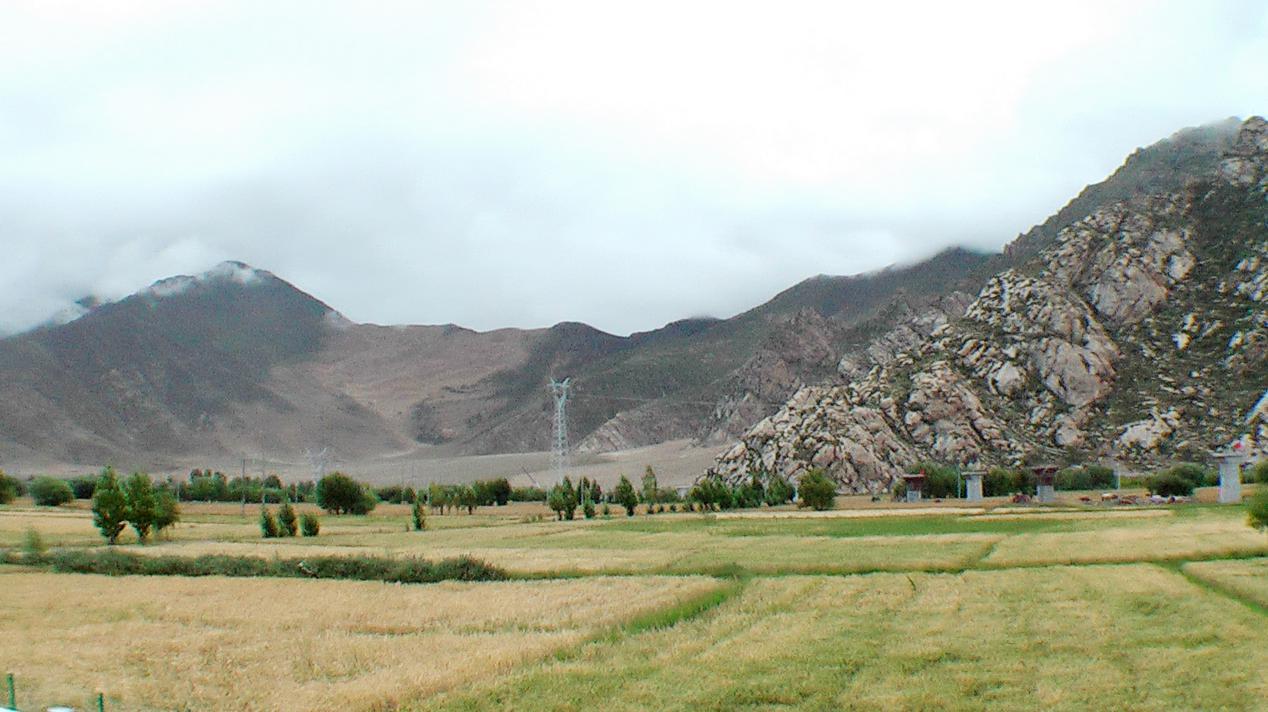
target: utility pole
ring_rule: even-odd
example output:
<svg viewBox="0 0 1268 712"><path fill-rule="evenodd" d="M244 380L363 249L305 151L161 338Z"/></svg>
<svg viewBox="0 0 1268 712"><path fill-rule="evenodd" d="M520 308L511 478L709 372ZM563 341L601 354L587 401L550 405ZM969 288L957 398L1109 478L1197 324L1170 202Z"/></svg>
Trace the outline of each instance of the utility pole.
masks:
<svg viewBox="0 0 1268 712"><path fill-rule="evenodd" d="M562 482L569 465L568 458L568 445L566 411L566 407L570 385L570 377L560 381L551 380L548 388L554 399L555 405L553 425L552 452L551 464L555 474L556 483Z"/></svg>

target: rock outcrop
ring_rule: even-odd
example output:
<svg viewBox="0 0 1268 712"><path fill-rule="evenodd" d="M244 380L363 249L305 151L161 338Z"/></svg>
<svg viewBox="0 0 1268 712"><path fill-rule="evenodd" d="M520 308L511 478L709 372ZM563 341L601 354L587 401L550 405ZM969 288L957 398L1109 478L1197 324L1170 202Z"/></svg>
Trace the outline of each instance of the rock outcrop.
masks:
<svg viewBox="0 0 1268 712"><path fill-rule="evenodd" d="M1012 463L1037 450L1055 459L1117 459L1144 464L1202 452L1239 437L1255 446L1268 445L1268 140L1268 123L1258 117L1246 121L1219 166L1178 192L1134 196L1104 207L1060 231L1043 249L1010 251L1019 256L989 279L972 300L945 299L940 308L902 311L871 339L841 356L835 381L801 388L783 407L748 430L717 461L716 471L735 481L753 472L796 476L809 467L823 467L846 491L863 492L887 488L902 470L924 457L950 463Z"/></svg>

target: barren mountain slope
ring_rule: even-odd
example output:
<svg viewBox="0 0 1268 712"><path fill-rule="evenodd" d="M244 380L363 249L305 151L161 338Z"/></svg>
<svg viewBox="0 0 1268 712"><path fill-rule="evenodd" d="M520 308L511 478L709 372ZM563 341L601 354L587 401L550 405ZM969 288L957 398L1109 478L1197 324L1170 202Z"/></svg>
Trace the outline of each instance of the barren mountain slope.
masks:
<svg viewBox="0 0 1268 712"><path fill-rule="evenodd" d="M794 476L812 466L824 467L847 489L866 492L888 487L902 469L925 457L958 464L1013 462L1034 451L1059 461L1101 458L1150 463L1180 455L1193 456L1240 437L1262 448L1268 441L1268 123L1256 117L1242 123L1237 139L1214 170L1175 192L1138 196L1106 206L1063 230L1034 256L992 276L960 316L919 314L897 323L889 335L847 355L838 366L843 382L803 388L774 415L759 422L719 459L718 470L730 478L773 472ZM913 328L920 321L936 324L932 329Z"/></svg>

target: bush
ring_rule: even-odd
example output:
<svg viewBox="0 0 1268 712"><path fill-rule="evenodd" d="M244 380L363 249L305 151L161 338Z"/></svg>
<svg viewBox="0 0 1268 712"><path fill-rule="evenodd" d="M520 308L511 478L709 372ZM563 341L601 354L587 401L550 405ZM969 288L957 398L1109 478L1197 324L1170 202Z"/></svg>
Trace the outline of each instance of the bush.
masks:
<svg viewBox="0 0 1268 712"><path fill-rule="evenodd" d="M989 497L1007 496L1016 493L1034 494L1033 474L1028 471L1017 470L1001 467L993 467L988 470L983 482L983 495Z"/></svg>
<svg viewBox="0 0 1268 712"><path fill-rule="evenodd" d="M596 514L596 509L594 503L588 496L583 503L582 508L584 517L587 519L593 519Z"/></svg>
<svg viewBox="0 0 1268 712"><path fill-rule="evenodd" d="M764 499L767 505L772 506L779 506L787 503L792 500L794 493L794 489L787 479L780 475L773 475L768 480L768 484L765 491Z"/></svg>
<svg viewBox="0 0 1268 712"><path fill-rule="evenodd" d="M169 490L163 489L156 494L156 504L154 512L153 525L156 532L162 532L175 524L179 521L180 515L177 499Z"/></svg>
<svg viewBox="0 0 1268 712"><path fill-rule="evenodd" d="M259 520L259 525L263 538L277 538L281 535L277 521L273 514L265 507L261 505Z"/></svg>
<svg viewBox="0 0 1268 712"><path fill-rule="evenodd" d="M153 526L157 510L157 501L151 480L145 473L135 472L124 482L123 489L127 504L127 519L136 533L140 543L145 543Z"/></svg>
<svg viewBox="0 0 1268 712"><path fill-rule="evenodd" d="M314 537L318 535L320 530L320 525L317 515L310 513L305 513L300 517L301 530L304 537Z"/></svg>
<svg viewBox="0 0 1268 712"><path fill-rule="evenodd" d="M1056 474L1054 485L1057 490L1087 490L1110 489L1115 486L1114 472L1111 468L1100 465L1088 465L1080 467L1072 467L1061 470Z"/></svg>
<svg viewBox="0 0 1268 712"><path fill-rule="evenodd" d="M921 461L909 469L909 473L925 473L925 480L922 492L925 498L953 498L958 496L959 481L957 472L954 468L929 461Z"/></svg>
<svg viewBox="0 0 1268 712"><path fill-rule="evenodd" d="M195 557L163 556L144 556L113 550L95 552L91 550L73 549L58 552L46 558L53 571L68 573L91 573L117 576L126 575L226 576L239 577L296 577L382 581L397 583L432 583L447 580L472 581L495 581L509 578L505 571L477 559L462 557L434 562L421 559L399 559L363 556L355 557L310 557L302 559L289 559L215 555Z"/></svg>
<svg viewBox="0 0 1268 712"><path fill-rule="evenodd" d="M115 544L119 536L127 525L128 509L125 495L112 468L107 467L103 471L95 487L92 507L94 524L111 545Z"/></svg>
<svg viewBox="0 0 1268 712"><path fill-rule="evenodd" d="M610 517L611 513L610 506L606 503L602 506L601 513L605 518Z"/></svg>
<svg viewBox="0 0 1268 712"><path fill-rule="evenodd" d="M22 550L23 552L23 561L26 563L37 563L42 560L47 551L47 547L38 531L33 528L28 528L24 534Z"/></svg>
<svg viewBox="0 0 1268 712"><path fill-rule="evenodd" d="M426 517L423 505L420 501L415 501L412 506L411 510L413 531L424 531L426 528Z"/></svg>
<svg viewBox="0 0 1268 712"><path fill-rule="evenodd" d="M1258 530L1268 532L1268 486L1260 486L1248 504L1248 521L1249 525Z"/></svg>
<svg viewBox="0 0 1268 712"><path fill-rule="evenodd" d="M702 478L693 486L688 495L688 500L700 504L703 510L722 509L730 509L735 503L735 496L731 489L718 474L709 474Z"/></svg>
<svg viewBox="0 0 1268 712"><path fill-rule="evenodd" d="M35 478L29 485L28 489L36 505L53 507L70 502L74 499L74 493L69 483L64 480L45 476Z"/></svg>
<svg viewBox="0 0 1268 712"><path fill-rule="evenodd" d="M819 512L833 507L836 491L836 484L825 475L822 469L816 468L808 471L801 476L798 483L799 505L805 507L810 507Z"/></svg>
<svg viewBox="0 0 1268 712"><path fill-rule="evenodd" d="M15 479L5 474L3 470L0 470L0 504L6 504L10 503L19 495L20 487L19 482Z"/></svg>
<svg viewBox="0 0 1268 712"><path fill-rule="evenodd" d="M87 500L92 499L96 483L96 479L92 477L79 477L68 481L76 499Z"/></svg>
<svg viewBox="0 0 1268 712"><path fill-rule="evenodd" d="M377 504L374 494L361 484L345 474L337 472L323 476L316 486L316 501L321 508L335 515L350 514L364 515L373 510Z"/></svg>
<svg viewBox="0 0 1268 712"><path fill-rule="evenodd" d="M1260 484L1268 485L1268 459L1260 461L1247 469L1245 475L1247 483L1256 482Z"/></svg>
<svg viewBox="0 0 1268 712"><path fill-rule="evenodd" d="M293 508L289 502L284 502L278 510L277 519L277 528L279 536L286 537L293 537L297 535L298 529L298 524L296 514Z"/></svg>
<svg viewBox="0 0 1268 712"><path fill-rule="evenodd" d="M635 508L638 502L638 495L629 479L622 474L614 493L615 501L624 508L627 516L633 516Z"/></svg>
<svg viewBox="0 0 1268 712"><path fill-rule="evenodd" d="M1164 497L1175 496L1188 496L1192 494L1194 489L1194 483L1190 480L1170 472L1166 472L1149 478L1147 482L1147 487L1150 493Z"/></svg>
<svg viewBox="0 0 1268 712"><path fill-rule="evenodd" d="M1164 472L1164 474L1182 478L1190 482L1194 487L1217 486L1219 481L1218 472L1211 468L1205 467L1196 463L1182 463L1172 467Z"/></svg>
<svg viewBox="0 0 1268 712"><path fill-rule="evenodd" d="M545 490L537 487L523 487L512 489L509 496L509 501L522 502L542 502L546 501L547 497Z"/></svg>

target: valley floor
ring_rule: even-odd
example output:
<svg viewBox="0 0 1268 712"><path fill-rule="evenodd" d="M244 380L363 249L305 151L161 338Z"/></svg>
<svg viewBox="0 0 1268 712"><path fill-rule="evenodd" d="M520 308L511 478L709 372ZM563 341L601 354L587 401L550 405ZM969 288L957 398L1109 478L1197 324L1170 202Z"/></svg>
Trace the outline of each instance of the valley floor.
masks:
<svg viewBox="0 0 1268 712"><path fill-rule="evenodd" d="M141 548L126 542L118 548L139 553L191 556L213 552L280 558L321 554L442 557L471 554L509 570L512 581L405 585L333 580L62 575L18 566L0 567L0 672L14 673L22 710L63 703L85 709L101 690L110 709L690 709L785 708L808 709L1268 709L1268 537L1247 527L1244 508L1196 505L1150 508L1081 507L1073 499L1064 507L1021 508L994 501L976 509L932 504L908 508L842 499L843 508L820 516L783 509L721 515L671 514L555 522L536 504L481 509L474 515L428 516L428 531L410 532L406 507L383 505L366 517L325 517L318 538L260 540L252 507L190 504L170 538ZM0 546L18 550L32 529L51 547L104 549L84 506L66 508L0 507Z"/></svg>

